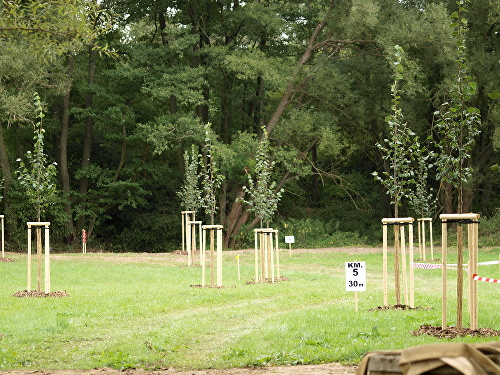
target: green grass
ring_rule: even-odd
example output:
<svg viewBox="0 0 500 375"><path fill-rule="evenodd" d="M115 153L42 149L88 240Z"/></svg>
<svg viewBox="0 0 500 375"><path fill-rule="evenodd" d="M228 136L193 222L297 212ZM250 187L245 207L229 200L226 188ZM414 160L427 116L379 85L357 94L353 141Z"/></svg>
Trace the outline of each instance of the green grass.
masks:
<svg viewBox="0 0 500 375"><path fill-rule="evenodd" d="M274 284L246 284L254 275L253 254L240 255L242 281L238 281L235 256L230 251L224 254L224 289L191 287L201 282L201 267L187 267L176 261L181 255L167 254L148 255L140 254L57 254L52 257L52 291L66 290L71 296L60 298L15 298L12 293L26 288L26 255L8 253L15 263L0 263L0 370L35 369L147 368L175 367L185 369L244 367L249 366L332 362L357 363L366 351L399 349L420 344L444 341L428 336L415 337L411 333L423 324L440 325L441 313L441 270L415 270L416 284L415 305L430 308L407 311L367 311L383 304L381 254L352 255L343 253L296 253L290 258L287 250L282 250L281 274L290 280ZM500 330L500 284L479 283L479 326ZM359 292L359 312L354 312L354 293L345 291L345 261L365 261L367 266L367 292ZM449 271L449 326L455 322L454 293L454 271ZM480 261L498 260L499 247L480 251ZM481 276L499 277L499 266L480 267ZM468 342L495 341L492 337L474 338L470 336L451 340ZM389 303L395 303L392 293ZM451 253L449 263L455 260Z"/></svg>

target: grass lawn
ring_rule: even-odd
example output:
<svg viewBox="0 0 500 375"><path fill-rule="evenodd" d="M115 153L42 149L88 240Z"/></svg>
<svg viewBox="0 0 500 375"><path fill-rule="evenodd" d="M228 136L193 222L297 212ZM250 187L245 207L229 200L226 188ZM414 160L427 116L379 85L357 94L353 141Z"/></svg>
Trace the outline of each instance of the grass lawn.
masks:
<svg viewBox="0 0 500 375"><path fill-rule="evenodd" d="M239 280L235 252L225 251L223 265L223 288L201 288L191 286L201 283L201 267L186 267L187 256L176 254L53 254L51 264L52 291L67 291L70 296L59 298L16 298L11 294L26 289L27 258L25 254L7 253L16 262L0 262L0 370L29 369L86 369L109 367L118 369L175 367L181 369L225 368L250 366L339 362L347 364L357 363L366 351L399 349L425 343L444 342L434 337L412 335L422 324L441 325L441 271L415 269L415 303L422 308L411 310L367 311L383 304L381 253L352 254L340 249L336 251L311 251L295 252L290 258L287 250L281 250L281 273L287 280L272 284L246 284L254 278L254 260L252 252L239 252L241 280ZM479 326L500 330L500 284L479 282ZM347 261L365 261L367 270L367 292L359 292L359 311L355 312L354 293L345 291L345 265ZM448 324L453 325L456 320L455 270L448 271ZM500 248L480 249L479 262L497 260ZM499 265L480 266L480 276L499 278ZM446 341L480 342L497 341L498 337L466 337ZM454 263L453 250L449 250L449 263ZM464 314L464 325L468 323L468 313ZM388 303L395 304L392 292ZM393 285L391 271L388 285Z"/></svg>

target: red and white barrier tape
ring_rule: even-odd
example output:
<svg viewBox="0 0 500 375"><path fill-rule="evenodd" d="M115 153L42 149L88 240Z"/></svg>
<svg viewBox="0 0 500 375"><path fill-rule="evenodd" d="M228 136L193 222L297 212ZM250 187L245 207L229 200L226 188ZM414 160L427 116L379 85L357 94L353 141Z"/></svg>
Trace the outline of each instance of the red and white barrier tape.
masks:
<svg viewBox="0 0 500 375"><path fill-rule="evenodd" d="M473 275L473 280L478 281L482 281L494 283L500 283L500 279L496 279L484 277L480 277L476 274Z"/></svg>
<svg viewBox="0 0 500 375"><path fill-rule="evenodd" d="M412 268L429 269L440 269L442 268L442 264L432 263L411 263ZM477 265L488 265L499 264L500 260L498 261L492 261L477 263ZM456 264L448 264L446 265L448 269L456 269L458 265ZM468 267L468 264L463 264L463 267L466 268Z"/></svg>

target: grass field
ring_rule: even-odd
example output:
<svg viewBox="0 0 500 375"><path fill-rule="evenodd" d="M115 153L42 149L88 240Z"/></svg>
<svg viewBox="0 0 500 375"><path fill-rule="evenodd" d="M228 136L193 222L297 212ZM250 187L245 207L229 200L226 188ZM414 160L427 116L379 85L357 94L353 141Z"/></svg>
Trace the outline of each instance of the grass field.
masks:
<svg viewBox="0 0 500 375"><path fill-rule="evenodd" d="M86 369L108 367L119 369L176 367L180 369L245 367L249 366L322 363L329 362L357 363L366 351L387 350L444 341L430 336L414 336L410 333L424 324L439 326L441 322L441 270L415 270L416 283L415 302L419 309L403 310L367 311L383 304L381 253L366 252L354 254L342 249L331 251L296 251L290 258L287 250L281 250L281 273L287 280L272 284L247 284L254 276L252 252L224 252L223 279L224 289L192 287L201 282L201 267L185 267L187 257L179 254L114 254L100 253L52 255L52 291L65 290L70 296L59 298L18 298L11 296L14 292L26 289L27 258L25 254L7 253L16 262L0 262L0 370L27 369ZM479 326L500 330L500 284L479 282ZM359 311L354 311L354 292L346 292L344 264L348 261L365 261L367 268L367 292L359 292ZM449 305L448 324L453 325L456 319L455 306L455 271L449 270ZM479 261L498 260L500 248L480 249ZM499 278L499 265L480 267L481 276ZM466 337L446 341L480 342L497 341L498 337ZM237 276L236 253L240 256L241 281ZM452 249L448 263L455 262ZM389 303L396 303L391 293ZM464 322L469 322L465 313Z"/></svg>

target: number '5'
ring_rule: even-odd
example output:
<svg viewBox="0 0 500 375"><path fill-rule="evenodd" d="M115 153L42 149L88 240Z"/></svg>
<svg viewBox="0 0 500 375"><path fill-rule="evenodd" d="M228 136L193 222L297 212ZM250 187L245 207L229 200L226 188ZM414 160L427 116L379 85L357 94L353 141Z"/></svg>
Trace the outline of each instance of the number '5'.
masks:
<svg viewBox="0 0 500 375"><path fill-rule="evenodd" d="M358 269L356 268L354 269L353 270L353 276L358 276Z"/></svg>

